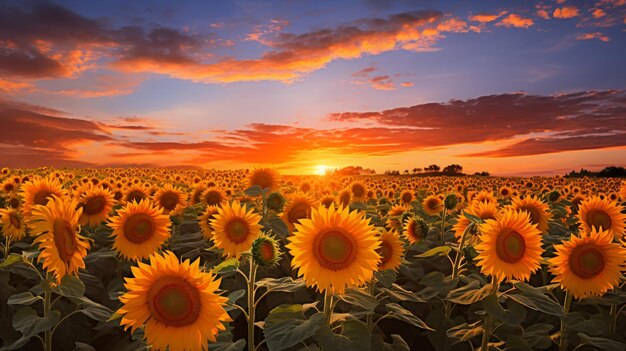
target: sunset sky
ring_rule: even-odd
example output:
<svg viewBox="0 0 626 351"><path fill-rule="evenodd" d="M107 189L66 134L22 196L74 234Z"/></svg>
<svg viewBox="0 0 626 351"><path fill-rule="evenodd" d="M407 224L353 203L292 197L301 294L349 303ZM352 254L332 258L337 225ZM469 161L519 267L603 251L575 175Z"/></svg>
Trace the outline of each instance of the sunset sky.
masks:
<svg viewBox="0 0 626 351"><path fill-rule="evenodd" d="M313 173L322 165L334 168L357 164L380 171L459 163L469 172L486 170L497 175L554 175L583 167L596 170L608 165L626 166L626 0L570 1L429 1L425 0L295 1L55 1L0 1L0 167L193 166L222 169L274 165L284 173Z"/></svg>

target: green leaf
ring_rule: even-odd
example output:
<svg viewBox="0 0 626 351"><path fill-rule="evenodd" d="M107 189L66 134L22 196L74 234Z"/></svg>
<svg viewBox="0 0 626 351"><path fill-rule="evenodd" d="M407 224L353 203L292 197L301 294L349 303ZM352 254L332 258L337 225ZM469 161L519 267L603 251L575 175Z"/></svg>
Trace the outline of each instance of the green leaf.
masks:
<svg viewBox="0 0 626 351"><path fill-rule="evenodd" d="M256 197L254 196L259 196L263 194L263 189L258 185L254 185L244 190L244 193L249 196Z"/></svg>
<svg viewBox="0 0 626 351"><path fill-rule="evenodd" d="M349 304L359 307L368 313L373 313L376 308L378 304L376 298L365 292L359 289L347 289L344 295L339 295L339 298L343 301Z"/></svg>
<svg viewBox="0 0 626 351"><path fill-rule="evenodd" d="M606 351L622 351L626 350L626 344L600 337L593 337L588 335L584 333L576 333L584 343L598 348L598 349Z"/></svg>
<svg viewBox="0 0 626 351"><path fill-rule="evenodd" d="M11 296L7 301L8 306L9 305L30 305L38 301L43 301L43 298L39 296L33 296L31 292L23 292Z"/></svg>
<svg viewBox="0 0 626 351"><path fill-rule="evenodd" d="M447 299L457 304L466 305L470 305L481 300L490 293L492 286L488 284L480 288L480 282L475 280L464 286L450 291L447 296Z"/></svg>
<svg viewBox="0 0 626 351"><path fill-rule="evenodd" d="M304 318L303 305L281 305L271 310L265 321L264 330L263 330L268 348L273 351L278 351L285 350L296 345L317 333L324 320L323 314L319 313L312 315L308 320Z"/></svg>
<svg viewBox="0 0 626 351"><path fill-rule="evenodd" d="M57 310L52 310L47 317L40 317L34 309L29 307L23 307L18 309L13 318L12 324L15 329L23 334L23 338L29 338L50 329L56 325L60 319L61 313Z"/></svg>
<svg viewBox="0 0 626 351"><path fill-rule="evenodd" d="M330 330L326 324L322 326L316 336L316 340L320 346L322 350L368 351L371 349L371 338L366 325L361 321L353 317L349 316L341 325L342 334L336 334Z"/></svg>
<svg viewBox="0 0 626 351"><path fill-rule="evenodd" d="M552 324L544 323L537 323L527 327L524 331L523 337L527 344L531 347L537 349L547 349L552 345L552 341L550 337L550 333L554 327Z"/></svg>
<svg viewBox="0 0 626 351"><path fill-rule="evenodd" d="M392 343L390 344L386 343L383 338L380 334L373 334L371 344L372 345L371 349L378 351L378 350L383 351L410 351L409 346L400 335L394 334L391 335Z"/></svg>
<svg viewBox="0 0 626 351"><path fill-rule="evenodd" d="M212 269L214 273L219 273L221 274L235 271L239 266L240 261L236 258L231 258L221 262L221 263L217 265Z"/></svg>
<svg viewBox="0 0 626 351"><path fill-rule="evenodd" d="M524 283L515 283L515 287L521 292L518 294L507 294L506 296L515 301L531 309L541 312L560 317L564 317L565 313L561 305L553 300L541 289L532 287Z"/></svg>
<svg viewBox="0 0 626 351"><path fill-rule="evenodd" d="M17 263L23 262L23 258L21 255L15 254L10 254L6 259L1 262L0 263L0 269L8 267Z"/></svg>
<svg viewBox="0 0 626 351"><path fill-rule="evenodd" d="M271 230L275 233L280 237L287 238L290 234L290 232L288 227L280 218L276 217L273 217L269 219L268 224Z"/></svg>
<svg viewBox="0 0 626 351"><path fill-rule="evenodd" d="M244 289L240 289L230 293L228 296L228 303L230 304L234 304L241 298L246 295L246 290Z"/></svg>
<svg viewBox="0 0 626 351"><path fill-rule="evenodd" d="M390 288L392 285L396 280L398 275L395 271L391 270L385 270L381 271L374 272L374 276L379 285L386 288Z"/></svg>
<svg viewBox="0 0 626 351"><path fill-rule="evenodd" d="M386 305L389 311L389 318L397 319L414 326L423 329L434 331L431 327L429 327L426 323L406 309L400 305L395 303L390 303Z"/></svg>
<svg viewBox="0 0 626 351"><path fill-rule="evenodd" d="M243 351L246 345L246 339L241 338L243 339L240 339L235 342L231 342L227 344L222 345L214 349L216 351Z"/></svg>
<svg viewBox="0 0 626 351"><path fill-rule="evenodd" d="M425 303L426 301L422 299L413 292L407 290L401 287L400 285L393 283L391 289L383 288L382 291L386 292L389 296L397 301L408 301L421 303Z"/></svg>
<svg viewBox="0 0 626 351"><path fill-rule="evenodd" d="M52 289L53 291L58 294L65 297L83 297L85 292L85 286L83 282L77 277L70 275L66 275L61 279L61 284Z"/></svg>
<svg viewBox="0 0 626 351"><path fill-rule="evenodd" d="M435 256L442 256L446 255L451 251L451 247L447 246L440 246L431 249L421 254L415 256L413 257L419 258L423 258Z"/></svg>
<svg viewBox="0 0 626 351"><path fill-rule="evenodd" d="M281 278L265 278L260 280L256 282L256 286L263 287L276 292L294 292L306 286L302 278L294 280L290 277L283 277Z"/></svg>
<svg viewBox="0 0 626 351"><path fill-rule="evenodd" d="M500 303L496 294L493 293L486 296L482 301L483 307L486 313L493 316L504 323L510 325L519 325L524 321L526 313L525 309L518 304L512 304L510 309L505 309Z"/></svg>
<svg viewBox="0 0 626 351"><path fill-rule="evenodd" d="M484 223L484 220L479 217L476 216L468 213L464 211L463 210L463 215L469 220L474 223L479 224Z"/></svg>
<svg viewBox="0 0 626 351"><path fill-rule="evenodd" d="M463 323L454 327L450 328L447 332L447 336L453 338L457 339L460 341L467 341L479 335L482 335L483 331L483 327L480 320L471 324Z"/></svg>

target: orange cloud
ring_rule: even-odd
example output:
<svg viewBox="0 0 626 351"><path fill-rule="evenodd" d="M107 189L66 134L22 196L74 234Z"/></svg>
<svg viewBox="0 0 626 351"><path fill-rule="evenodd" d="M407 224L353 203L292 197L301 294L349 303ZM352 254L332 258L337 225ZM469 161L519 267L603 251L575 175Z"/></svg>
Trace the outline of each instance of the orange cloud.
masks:
<svg viewBox="0 0 626 351"><path fill-rule="evenodd" d="M507 11L502 11L496 14L486 13L481 13L474 15L469 18L470 20L471 21L483 23L488 23L492 22L496 20L507 13Z"/></svg>
<svg viewBox="0 0 626 351"><path fill-rule="evenodd" d="M512 27L519 28L528 28L534 24L533 20L529 18L525 18L517 14L511 14L506 17L496 24L496 26Z"/></svg>
<svg viewBox="0 0 626 351"><path fill-rule="evenodd" d="M610 41L610 38L608 36L603 34L599 32L595 32L591 33L587 33L581 34L576 37L577 40L591 40L596 39L601 41L606 42Z"/></svg>
<svg viewBox="0 0 626 351"><path fill-rule="evenodd" d="M580 12L578 8L574 6L563 6L565 7L555 9L553 13L553 17L555 18L564 19L568 19L576 17L580 15Z"/></svg>
<svg viewBox="0 0 626 351"><path fill-rule="evenodd" d="M606 16L606 12L603 10L599 8L597 8L592 12L592 16L597 19L602 17Z"/></svg>
<svg viewBox="0 0 626 351"><path fill-rule="evenodd" d="M28 90L33 88L33 85L29 83L21 82L15 82L0 78L0 92L7 93L15 93L20 92L24 90Z"/></svg>

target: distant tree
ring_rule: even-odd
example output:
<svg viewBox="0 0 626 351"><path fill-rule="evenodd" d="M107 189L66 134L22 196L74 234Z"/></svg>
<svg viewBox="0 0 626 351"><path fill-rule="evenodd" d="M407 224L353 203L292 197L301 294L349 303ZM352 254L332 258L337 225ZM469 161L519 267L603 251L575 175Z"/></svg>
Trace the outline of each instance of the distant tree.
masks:
<svg viewBox="0 0 626 351"><path fill-rule="evenodd" d="M443 173L450 174L456 174L461 173L463 168L461 165L456 164L452 164L447 166L443 169Z"/></svg>
<svg viewBox="0 0 626 351"><path fill-rule="evenodd" d="M405 169L404 172L405 174L409 174L409 170L407 169Z"/></svg>
<svg viewBox="0 0 626 351"><path fill-rule="evenodd" d="M431 172L437 172L441 169L438 165L434 164L433 164L426 167L425 168L426 171Z"/></svg>
<svg viewBox="0 0 626 351"><path fill-rule="evenodd" d="M626 170L624 167L610 166L601 170L598 174L601 177L626 177Z"/></svg>
<svg viewBox="0 0 626 351"><path fill-rule="evenodd" d="M477 176L490 176L490 173L486 171L481 171L483 172L475 172L474 175Z"/></svg>

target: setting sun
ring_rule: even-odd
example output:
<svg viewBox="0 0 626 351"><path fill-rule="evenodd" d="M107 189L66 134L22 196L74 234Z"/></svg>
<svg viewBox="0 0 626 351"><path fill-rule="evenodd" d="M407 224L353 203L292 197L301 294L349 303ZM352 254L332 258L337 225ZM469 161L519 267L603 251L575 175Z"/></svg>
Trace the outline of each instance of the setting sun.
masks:
<svg viewBox="0 0 626 351"><path fill-rule="evenodd" d="M318 165L314 167L314 174L319 175L325 175L331 168L331 167L324 165Z"/></svg>

